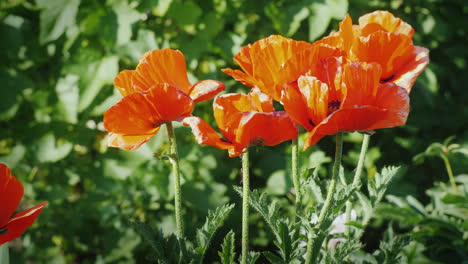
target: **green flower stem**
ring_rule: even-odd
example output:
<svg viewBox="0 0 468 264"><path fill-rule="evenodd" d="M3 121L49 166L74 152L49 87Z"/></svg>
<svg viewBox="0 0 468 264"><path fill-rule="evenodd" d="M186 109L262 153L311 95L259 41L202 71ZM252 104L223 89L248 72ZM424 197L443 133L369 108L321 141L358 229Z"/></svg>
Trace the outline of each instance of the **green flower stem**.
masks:
<svg viewBox="0 0 468 264"><path fill-rule="evenodd" d="M247 259L249 247L249 238L248 234L249 230L248 226L249 208L249 194L250 190L249 183L249 156L248 149L245 149L242 155L242 179L243 183L242 210L242 259L241 264L247 264Z"/></svg>
<svg viewBox="0 0 468 264"><path fill-rule="evenodd" d="M301 209L302 194L300 185L298 161L299 152L298 147L298 139L296 138L292 140L292 159L291 163L292 167L292 174L293 182L296 194L295 203L296 217L298 217L300 213Z"/></svg>
<svg viewBox="0 0 468 264"><path fill-rule="evenodd" d="M323 225L325 218L329 213L330 206L331 206L336 188L337 180L341 164L342 150L343 136L343 132L338 132L336 135L336 147L335 158L332 173L332 177L330 181L326 199L317 221L316 226L318 226L319 231L323 232ZM306 256L306 264L316 263L316 259L320 250L323 241L325 237L324 235L319 235L314 239L310 235L308 240Z"/></svg>
<svg viewBox="0 0 468 264"><path fill-rule="evenodd" d="M363 169L367 151L368 149L370 139L370 135L368 134L364 134L362 143L361 150L357 166L352 184L352 187L357 188L360 183L361 174ZM346 206L345 223L349 222L351 214L352 204L350 201L346 201ZM347 235L349 231L349 229L346 225L345 229Z"/></svg>
<svg viewBox="0 0 468 264"><path fill-rule="evenodd" d="M6 244L0 245L0 263L3 264L9 264L9 252L8 243L4 243Z"/></svg>
<svg viewBox="0 0 468 264"><path fill-rule="evenodd" d="M170 161L172 165L172 169L174 177L174 183L175 205L175 213L176 221L177 235L180 239L184 237L183 222L181 214L181 192L180 181L179 160L176 138L172 124L172 122L167 122L166 125L169 140L170 148Z"/></svg>
<svg viewBox="0 0 468 264"><path fill-rule="evenodd" d="M447 156L443 154L440 154L441 157L444 161L449 178L451 184L453 189L456 194L460 194L459 193L454 177L451 165L449 160Z"/></svg>

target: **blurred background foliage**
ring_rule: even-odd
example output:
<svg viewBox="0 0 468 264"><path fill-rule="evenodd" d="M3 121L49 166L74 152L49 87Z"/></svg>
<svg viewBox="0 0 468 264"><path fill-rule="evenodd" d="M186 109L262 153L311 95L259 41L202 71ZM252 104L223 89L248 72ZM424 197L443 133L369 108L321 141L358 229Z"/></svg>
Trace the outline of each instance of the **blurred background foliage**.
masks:
<svg viewBox="0 0 468 264"><path fill-rule="evenodd" d="M409 255L413 263L459 263L466 258L467 227L449 219L450 228L439 223L438 229L424 221L431 213L446 215L446 210L431 206L444 189L434 182L448 182L444 164L440 159L428 157L423 163L413 163L413 157L433 142L455 135L462 149L468 147L468 117L466 77L468 53L466 49L468 6L465 0L301 0L297 1L203 0L1 0L0 5L0 81L1 85L0 114L0 161L9 165L25 187L24 208L46 199L49 203L35 225L11 245L12 263L144 263L151 250L127 224L128 219L144 221L168 234L174 231L172 177L167 163L153 157L153 153L165 152L168 146L164 129L148 143L134 152L107 148L102 122L102 114L121 97L111 83L120 70L134 68L140 56L150 49L170 47L181 50L185 55L191 80L211 78L226 82L228 92L249 90L219 71L223 67L236 67L231 58L245 45L272 34L281 34L299 40L313 41L335 29L346 13L350 13L356 23L359 16L378 9L389 10L416 28L415 44L430 48L431 63L419 78L411 93L411 113L406 126L383 130L372 136L366 167L367 176L372 177L384 164L403 165L405 170L389 189L389 206L383 206L377 219L364 235L365 250L375 249L389 223L393 223L395 232L410 232L417 230ZM176 130L182 162L184 210L186 227L201 226L208 210L230 201L239 204L239 198L232 187L240 184L240 159L228 157L226 152L196 144L188 128L177 126ZM252 152L252 187L266 190L292 212L292 181L289 176L289 144L284 144L273 148L259 148ZM333 139L328 137L301 155L301 168L319 167L321 176L326 177L333 152ZM253 213L251 220L252 249L261 250L271 247L271 235L259 215ZM344 169L353 170L358 158L361 136L356 133L348 133L345 138ZM466 177L468 162L466 150L449 154L455 176L464 184L459 188L467 195ZM212 252L206 259L214 260L221 241L229 228L240 230L240 210L235 209L215 239ZM211 101L198 104L194 114L212 122ZM457 216L467 217L466 201L454 195L441 202L462 206ZM402 207L419 208L415 215L393 210L392 203ZM193 236L193 229L187 228L188 236Z"/></svg>

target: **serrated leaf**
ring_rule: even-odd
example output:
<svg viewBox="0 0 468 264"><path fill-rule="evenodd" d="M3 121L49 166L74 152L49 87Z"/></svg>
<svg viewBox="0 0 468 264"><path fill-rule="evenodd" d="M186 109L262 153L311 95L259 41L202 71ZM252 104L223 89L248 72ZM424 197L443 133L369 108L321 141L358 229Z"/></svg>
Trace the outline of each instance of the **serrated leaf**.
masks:
<svg viewBox="0 0 468 264"><path fill-rule="evenodd" d="M231 229L230 231L226 236L223 241L222 247L222 251L219 251L218 253L221 259L221 263L224 264L234 264L235 256L235 234Z"/></svg>
<svg viewBox="0 0 468 264"><path fill-rule="evenodd" d="M39 40L41 44L58 39L65 31L69 27L75 24L75 21L78 10L80 4L80 0L36 0L37 5L41 8L40 17L40 31Z"/></svg>
<svg viewBox="0 0 468 264"><path fill-rule="evenodd" d="M274 254L268 251L264 252L263 253L263 254L271 264L283 264L284 262L281 258Z"/></svg>
<svg viewBox="0 0 468 264"><path fill-rule="evenodd" d="M423 216L426 216L427 214L425 209L423 205L417 200L412 196L408 196L407 195L406 200L412 209Z"/></svg>
<svg viewBox="0 0 468 264"><path fill-rule="evenodd" d="M202 263L205 254L211 240L216 230L220 227L222 223L234 207L235 206L231 204L227 204L217 208L215 211L209 211L204 225L199 229L197 229L196 237L197 245L196 249L199 253L199 262Z"/></svg>

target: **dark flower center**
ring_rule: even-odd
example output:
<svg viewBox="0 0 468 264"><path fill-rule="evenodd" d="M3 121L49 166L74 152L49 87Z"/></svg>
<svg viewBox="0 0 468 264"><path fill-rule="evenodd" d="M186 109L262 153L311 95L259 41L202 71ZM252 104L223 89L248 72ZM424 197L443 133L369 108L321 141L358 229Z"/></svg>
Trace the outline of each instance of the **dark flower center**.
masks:
<svg viewBox="0 0 468 264"><path fill-rule="evenodd" d="M329 115L338 110L340 107L341 102L338 100L333 100L328 103L328 115Z"/></svg>
<svg viewBox="0 0 468 264"><path fill-rule="evenodd" d="M251 145L263 145L265 141L265 140L259 137L252 139L250 142Z"/></svg>
<svg viewBox="0 0 468 264"><path fill-rule="evenodd" d="M8 229L6 228L0 228L0 235L3 235L7 233L8 231Z"/></svg>
<svg viewBox="0 0 468 264"><path fill-rule="evenodd" d="M392 80L395 76L396 75L392 75L388 77L380 80L382 84L383 83L388 82Z"/></svg>

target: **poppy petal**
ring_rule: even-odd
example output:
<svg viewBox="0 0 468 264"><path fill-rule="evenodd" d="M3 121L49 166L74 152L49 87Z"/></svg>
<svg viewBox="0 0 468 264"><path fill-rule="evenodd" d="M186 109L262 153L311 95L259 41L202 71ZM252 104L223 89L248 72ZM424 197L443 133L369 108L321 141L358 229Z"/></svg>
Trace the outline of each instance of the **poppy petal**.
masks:
<svg viewBox="0 0 468 264"><path fill-rule="evenodd" d="M163 49L161 50L153 50L145 53L137 67L133 77L133 85L142 90L147 90L155 84L158 83L168 83L188 94L191 87L187 75L185 57L179 50L167 49Z"/></svg>
<svg viewBox="0 0 468 264"><path fill-rule="evenodd" d="M317 124L327 117L328 113L328 100L329 90L327 85L319 80L315 77L311 76L301 76L298 80L298 86L307 103L307 110L309 118L313 121L314 124Z"/></svg>
<svg viewBox="0 0 468 264"><path fill-rule="evenodd" d="M365 27L373 24L377 24L379 25L388 32L407 35L411 39L414 33L414 29L410 25L399 18L395 17L394 15L387 11L383 11L379 10L362 16L359 19L359 26L364 29ZM364 37L373 31L366 32L366 30L363 30Z"/></svg>
<svg viewBox="0 0 468 264"><path fill-rule="evenodd" d="M255 86L257 82L252 76L245 73L239 70L235 70L228 68L224 68L226 69L222 69L221 71L229 75L235 79L235 80L240 82L245 85L250 87L254 87Z"/></svg>
<svg viewBox="0 0 468 264"><path fill-rule="evenodd" d="M182 124L191 128L197 142L200 144L213 146L220 149L227 149L232 148L232 144L229 143L222 139L211 126L199 117L188 117L183 119Z"/></svg>
<svg viewBox="0 0 468 264"><path fill-rule="evenodd" d="M138 148L149 140L159 131L160 127L156 127L154 134L146 135L130 136L132 135L124 135L112 133L109 133L108 138L108 146L122 149L127 150L134 150Z"/></svg>
<svg viewBox="0 0 468 264"><path fill-rule="evenodd" d="M162 122L161 115L157 112L152 104L148 101L143 93L135 93L124 97L104 113L104 128L109 132L128 135L152 135L155 133L156 129Z"/></svg>
<svg viewBox="0 0 468 264"><path fill-rule="evenodd" d="M181 118L186 116L191 115L194 107L194 101L185 93L173 86L165 83L166 84L156 84L151 87L145 95L145 97L153 106L159 114L161 119L165 122L168 121L175 121Z"/></svg>
<svg viewBox="0 0 468 264"><path fill-rule="evenodd" d="M228 94L224 94L216 97L213 103L213 107L214 117L219 128L221 132L229 141L233 142L235 139L236 131L241 118L242 118L242 112L252 111L256 111L248 95L244 94L234 93L230 93Z"/></svg>
<svg viewBox="0 0 468 264"><path fill-rule="evenodd" d="M190 97L195 101L193 102L198 102L208 100L210 99L225 89L225 85L221 82L213 80L203 80L198 82L193 85L190 91Z"/></svg>
<svg viewBox="0 0 468 264"><path fill-rule="evenodd" d="M240 122L236 137L236 142L240 147L244 148L250 145L260 145L273 146L285 141L290 140L297 137L298 132L297 128L285 111L281 111L277 112L261 113L253 111L243 113L243 116Z"/></svg>
<svg viewBox="0 0 468 264"><path fill-rule="evenodd" d="M119 91L122 95L122 96L126 96L133 93L142 91L141 89L135 90L133 86L132 85L132 78L134 71L132 70L122 70L117 76L114 80L114 85Z"/></svg>
<svg viewBox="0 0 468 264"><path fill-rule="evenodd" d="M396 75L393 82L402 87L410 91L415 82L417 78L428 64L429 62L429 50L425 48L416 46L415 47L412 58L408 60L408 63L401 68L398 75Z"/></svg>
<svg viewBox="0 0 468 264"><path fill-rule="evenodd" d="M249 93L248 95L250 98L257 111L262 112L271 112L275 111L274 107L273 106L273 102L271 97L263 93L256 87L254 87Z"/></svg>
<svg viewBox="0 0 468 264"><path fill-rule="evenodd" d="M387 109L386 116L377 121L370 130L381 128L386 128L398 126L405 124L409 113L409 108L410 102L408 91L404 88L392 83L386 83L384 84L380 84L376 98L376 106L382 109Z"/></svg>
<svg viewBox="0 0 468 264"><path fill-rule="evenodd" d="M297 85L288 85L284 87L282 94L281 101L283 105L285 110L289 115L292 120L303 127L308 131L312 130L315 125L308 115L308 110L306 101L303 95L298 88Z"/></svg>
<svg viewBox="0 0 468 264"><path fill-rule="evenodd" d="M343 80L348 91L346 98L342 104L343 104L342 108L350 108L356 105L374 105L380 81L382 70L379 64L373 63L368 63L352 62L344 66L344 76Z"/></svg>
<svg viewBox="0 0 468 264"><path fill-rule="evenodd" d="M4 225L17 208L20 202L24 192L23 187L20 181L15 177L11 175L11 170L4 164L0 163L0 208L0 228Z"/></svg>
<svg viewBox="0 0 468 264"><path fill-rule="evenodd" d="M366 37L360 37L358 43L352 48L357 61L370 62L376 62L382 66L382 75L381 80L384 82L391 81L395 76L396 72L410 60L413 58L414 47L411 38L402 34L395 34L382 31L377 31Z"/></svg>
<svg viewBox="0 0 468 264"><path fill-rule="evenodd" d="M2 227L8 231L0 236L0 245L7 242L12 240L20 236L28 227L32 225L40 213L47 202L43 202L27 210L17 213L14 217L10 219L6 226Z"/></svg>
<svg viewBox="0 0 468 264"><path fill-rule="evenodd" d="M325 119L312 130L308 135L305 141L303 150L305 150L309 147L315 144L322 138L327 135L332 135L338 132L349 131L359 131L376 129L375 124L386 116L387 110L372 106L363 106L347 109L340 109L334 112Z"/></svg>

